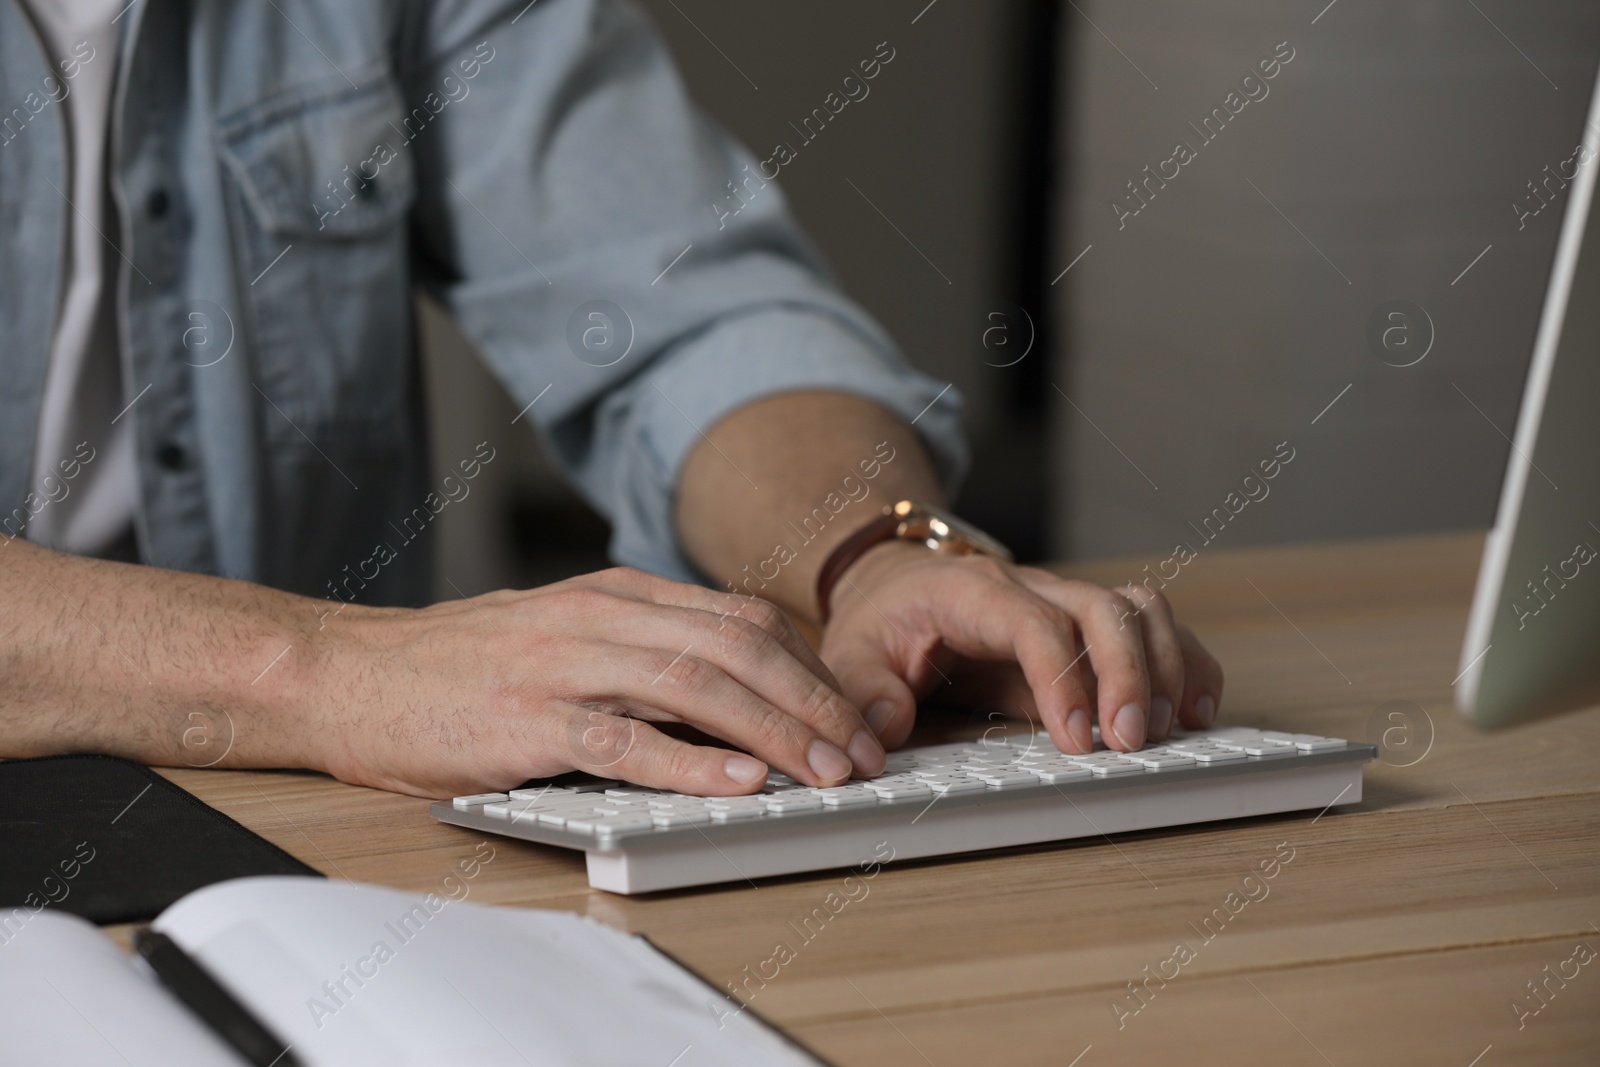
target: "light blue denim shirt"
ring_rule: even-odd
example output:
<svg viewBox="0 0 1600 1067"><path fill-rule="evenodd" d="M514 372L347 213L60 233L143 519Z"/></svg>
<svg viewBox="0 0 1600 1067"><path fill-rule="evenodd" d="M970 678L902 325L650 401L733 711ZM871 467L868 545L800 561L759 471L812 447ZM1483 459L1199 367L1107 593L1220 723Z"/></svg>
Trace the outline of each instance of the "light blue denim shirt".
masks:
<svg viewBox="0 0 1600 1067"><path fill-rule="evenodd" d="M474 341L576 488L612 521L615 560L684 581L698 578L678 544L671 517L674 488L687 453L722 415L766 394L823 387L866 396L913 420L948 485L966 465L957 393L907 367L879 326L836 290L753 157L694 110L653 31L635 8L610 0L386 2L379 0L275 0L274 4L140 0L124 15L108 169L120 227L117 323L140 476L139 542L150 564L243 578L319 597L395 532L429 495L423 396L410 304L414 285L436 295ZM67 188L61 96L71 83L44 52L16 0L0 3L0 515L29 508L29 476L50 345L62 291ZM403 550L360 593L363 603L424 603L430 575L426 551ZM730 181L746 191L749 206L729 217ZM485 427L491 444L522 428Z"/></svg>

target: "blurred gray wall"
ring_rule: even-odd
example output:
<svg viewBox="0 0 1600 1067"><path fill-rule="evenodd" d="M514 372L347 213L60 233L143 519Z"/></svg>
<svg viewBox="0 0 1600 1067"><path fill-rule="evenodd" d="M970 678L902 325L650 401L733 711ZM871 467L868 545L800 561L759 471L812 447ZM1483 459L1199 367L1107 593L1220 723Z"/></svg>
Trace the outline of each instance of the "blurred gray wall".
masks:
<svg viewBox="0 0 1600 1067"><path fill-rule="evenodd" d="M1062 344L1052 389L1053 549L1063 557L1171 550L1176 543L1231 545L1487 526L1491 520L1565 197L1558 181L1549 184L1551 207L1521 220L1512 203L1535 204L1529 186L1573 156L1600 56L1600 5L1588 0L1293 0L1139 1L1080 0L1065 11L1060 144L1065 177L1054 251L1059 267L1091 248L1056 286L1053 312ZM1296 454L1259 500L1205 531L1195 529L1285 440ZM1369 322L1380 306L1400 299L1422 307L1435 335L1423 359L1428 322L1411 308L1382 345L1368 343ZM1294 57L1242 107L1241 79L1286 40ZM1126 183L1160 172L1178 142L1188 142L1196 158L1131 197ZM1240 93L1210 144L1196 127L1232 90Z"/></svg>

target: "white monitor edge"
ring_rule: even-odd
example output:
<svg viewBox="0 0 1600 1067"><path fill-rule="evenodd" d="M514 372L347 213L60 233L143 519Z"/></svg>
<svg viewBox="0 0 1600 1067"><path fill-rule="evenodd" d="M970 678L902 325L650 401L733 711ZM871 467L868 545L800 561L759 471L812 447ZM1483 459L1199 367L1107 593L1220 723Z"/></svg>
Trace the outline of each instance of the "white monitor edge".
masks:
<svg viewBox="0 0 1600 1067"><path fill-rule="evenodd" d="M1494 525L1487 537L1459 666L1456 700L1459 709L1472 718L1496 608L1503 596L1510 550L1530 470L1578 257L1591 204L1600 148L1600 76L1598 74L1582 138L1591 158L1577 173L1567 206L1527 378Z"/></svg>

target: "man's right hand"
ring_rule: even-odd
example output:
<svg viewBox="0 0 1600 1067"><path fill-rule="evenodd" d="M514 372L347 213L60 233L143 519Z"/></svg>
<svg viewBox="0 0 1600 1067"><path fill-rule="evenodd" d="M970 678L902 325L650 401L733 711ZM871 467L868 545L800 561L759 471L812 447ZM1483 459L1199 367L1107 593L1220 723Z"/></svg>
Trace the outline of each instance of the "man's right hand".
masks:
<svg viewBox="0 0 1600 1067"><path fill-rule="evenodd" d="M318 766L349 782L420 795L448 796L513 787L526 780L576 769L654 787L702 795L745 794L761 788L770 767L810 786L826 786L883 770L885 750L840 692L838 682L776 606L617 567L528 591L501 591L421 609L345 608L329 615L311 643L310 699L323 702L311 741ZM688 743L654 728L652 722L685 723L744 751Z"/></svg>

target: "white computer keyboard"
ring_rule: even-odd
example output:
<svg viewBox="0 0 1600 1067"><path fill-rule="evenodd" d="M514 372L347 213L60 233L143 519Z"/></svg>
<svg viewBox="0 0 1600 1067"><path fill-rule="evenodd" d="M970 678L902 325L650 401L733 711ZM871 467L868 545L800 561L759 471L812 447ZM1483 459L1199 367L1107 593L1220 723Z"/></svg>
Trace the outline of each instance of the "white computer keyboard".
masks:
<svg viewBox="0 0 1600 1067"><path fill-rule="evenodd" d="M431 813L441 821L586 853L590 885L617 893L634 893L903 859L915 858L1354 803L1361 799L1362 768L1375 754L1374 747L1316 735L1226 727L1198 732L1176 731L1166 742L1125 754L1103 748L1082 756L1060 752L1043 733L893 751L882 776L826 789L809 788L776 773L761 792L750 796L705 798L606 781L461 797L431 805Z"/></svg>

